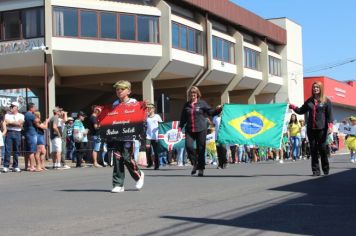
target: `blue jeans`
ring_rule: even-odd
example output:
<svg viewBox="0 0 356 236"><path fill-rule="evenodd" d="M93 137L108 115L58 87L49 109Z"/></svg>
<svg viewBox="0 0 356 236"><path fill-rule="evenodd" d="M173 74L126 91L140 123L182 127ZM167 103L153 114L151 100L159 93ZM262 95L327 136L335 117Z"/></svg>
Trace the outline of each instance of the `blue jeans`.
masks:
<svg viewBox="0 0 356 236"><path fill-rule="evenodd" d="M186 155L184 155L185 148L181 148L177 150L177 163L187 164L185 163L187 163L187 159Z"/></svg>
<svg viewBox="0 0 356 236"><path fill-rule="evenodd" d="M291 140L292 152L293 160L299 159L300 155L300 137L296 136L291 136L290 139Z"/></svg>
<svg viewBox="0 0 356 236"><path fill-rule="evenodd" d="M238 161L241 162L245 159L244 157L245 153L245 149L244 145L239 145L238 150Z"/></svg>
<svg viewBox="0 0 356 236"><path fill-rule="evenodd" d="M9 169L11 153L12 155L13 153L13 163L12 167L15 168L19 167L18 166L18 158L20 149L21 139L21 132L19 131L13 131L9 130L6 135L5 142L5 154L3 166Z"/></svg>

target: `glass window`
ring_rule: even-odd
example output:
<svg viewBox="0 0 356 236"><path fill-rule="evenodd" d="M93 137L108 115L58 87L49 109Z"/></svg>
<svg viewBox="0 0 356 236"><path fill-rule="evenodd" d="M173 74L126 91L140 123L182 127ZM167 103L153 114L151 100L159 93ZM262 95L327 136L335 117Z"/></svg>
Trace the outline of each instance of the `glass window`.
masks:
<svg viewBox="0 0 356 236"><path fill-rule="evenodd" d="M62 36L77 37L78 35L78 18L77 11L76 9L64 8L54 8L54 35L57 36Z"/></svg>
<svg viewBox="0 0 356 236"><path fill-rule="evenodd" d="M138 23L137 21L138 27L138 41L142 42L146 42L157 43L159 42L158 37L159 37L158 30L158 19L157 17L143 16L139 16L137 17Z"/></svg>
<svg viewBox="0 0 356 236"><path fill-rule="evenodd" d="M25 38L29 38L42 37L44 36L44 13L43 8L35 8L33 9L28 9L23 11L22 14L22 19L23 25L22 23L24 39Z"/></svg>
<svg viewBox="0 0 356 236"><path fill-rule="evenodd" d="M222 57L223 47L223 43L222 39L218 38L217 41L217 59L220 59L221 61Z"/></svg>
<svg viewBox="0 0 356 236"><path fill-rule="evenodd" d="M187 27L182 25L181 24L180 31L180 48L185 49L186 51L187 47Z"/></svg>
<svg viewBox="0 0 356 236"><path fill-rule="evenodd" d="M134 40L136 39L135 34L135 16L133 15L120 15L120 39L127 40Z"/></svg>
<svg viewBox="0 0 356 236"><path fill-rule="evenodd" d="M7 12L3 13L3 20L4 38L5 40L16 39L17 39L21 38L20 21L20 12L18 11L15 11L11 12Z"/></svg>
<svg viewBox="0 0 356 236"><path fill-rule="evenodd" d="M230 43L226 41L224 41L223 44L223 61L230 62Z"/></svg>
<svg viewBox="0 0 356 236"><path fill-rule="evenodd" d="M217 54L218 56L217 49L217 41L218 41L217 37L213 37L212 45L213 49L213 58L216 59L217 59Z"/></svg>
<svg viewBox="0 0 356 236"><path fill-rule="evenodd" d="M100 29L101 29L100 33L100 37L102 38L113 39L117 39L117 15L114 13L109 13L101 12L100 15Z"/></svg>
<svg viewBox="0 0 356 236"><path fill-rule="evenodd" d="M254 50L245 47L244 49L245 55L244 54L245 60L245 67L256 70L259 70L259 57L260 53Z"/></svg>
<svg viewBox="0 0 356 236"><path fill-rule="evenodd" d="M176 48L179 48L179 25L175 23L173 23L172 26L172 46Z"/></svg>
<svg viewBox="0 0 356 236"><path fill-rule="evenodd" d="M98 34L97 33L98 26L97 17L97 12L91 11L80 11L80 21L81 19L80 28L80 36L83 37L92 37L96 38Z"/></svg>
<svg viewBox="0 0 356 236"><path fill-rule="evenodd" d="M192 29L188 29L188 51L196 52L196 40L195 33L196 31Z"/></svg>
<svg viewBox="0 0 356 236"><path fill-rule="evenodd" d="M197 47L196 45L197 51L195 51L199 54L202 54L203 52L203 48L202 43L203 45L202 41L203 43L202 39L203 41L202 37L202 33L200 31L196 31L196 43Z"/></svg>
<svg viewBox="0 0 356 236"><path fill-rule="evenodd" d="M275 75L277 76L281 76L281 60L277 58L270 56L269 57L269 74Z"/></svg>

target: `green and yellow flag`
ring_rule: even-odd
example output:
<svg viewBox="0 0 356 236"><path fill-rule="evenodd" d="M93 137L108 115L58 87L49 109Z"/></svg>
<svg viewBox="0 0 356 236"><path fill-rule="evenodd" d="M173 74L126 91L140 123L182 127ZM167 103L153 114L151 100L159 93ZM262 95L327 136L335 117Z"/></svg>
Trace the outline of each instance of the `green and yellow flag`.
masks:
<svg viewBox="0 0 356 236"><path fill-rule="evenodd" d="M256 145L266 147L280 148L283 130L285 115L287 108L287 103L282 103L280 104L261 104L251 105L229 104L225 104L223 108L221 123L218 133L218 142L225 144L243 144Z"/></svg>

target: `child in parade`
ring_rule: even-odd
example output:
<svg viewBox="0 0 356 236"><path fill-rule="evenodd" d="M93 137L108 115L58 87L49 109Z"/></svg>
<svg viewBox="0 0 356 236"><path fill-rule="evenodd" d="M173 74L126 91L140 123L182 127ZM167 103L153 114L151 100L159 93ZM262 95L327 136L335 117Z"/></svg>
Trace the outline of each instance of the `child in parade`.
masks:
<svg viewBox="0 0 356 236"><path fill-rule="evenodd" d="M133 179L136 181L136 189L140 190L143 186L144 182L144 171L140 170L137 164L133 158L133 140L129 141L121 141L115 142L114 147L113 172L113 176L112 180L113 188L110 192L115 193L124 192L125 165ZM118 98L113 104L113 107L115 107L122 103L128 104L137 102L137 100L129 97L131 90L131 82L124 80L120 80L113 85L116 90L116 94Z"/></svg>
<svg viewBox="0 0 356 236"><path fill-rule="evenodd" d="M356 163L356 134L354 133L351 134L347 136L346 142L347 146L350 151L350 160L352 163ZM350 118L351 126L355 131L356 123L356 116L352 116Z"/></svg>

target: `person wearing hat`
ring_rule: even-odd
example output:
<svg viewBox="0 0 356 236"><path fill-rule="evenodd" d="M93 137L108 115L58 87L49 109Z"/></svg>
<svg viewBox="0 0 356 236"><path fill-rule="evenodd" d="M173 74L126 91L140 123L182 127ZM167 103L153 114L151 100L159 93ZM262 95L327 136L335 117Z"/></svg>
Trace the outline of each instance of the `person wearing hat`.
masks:
<svg viewBox="0 0 356 236"><path fill-rule="evenodd" d="M92 105L92 113L90 117L89 118L89 131L91 135L93 143L92 160L93 158L93 166L97 168L100 167L101 167L98 163L97 158L100 151L101 145L102 145L101 140L99 136L99 124L97 118L100 113L101 113L102 109L100 106L98 106L94 105L93 107Z"/></svg>
<svg viewBox="0 0 356 236"><path fill-rule="evenodd" d="M346 140L346 144L348 148L350 151L350 160L352 163L356 163L356 132L355 134L356 128L356 116L351 116L349 119L351 123L350 125L352 133L348 135L347 139Z"/></svg>
<svg viewBox="0 0 356 236"><path fill-rule="evenodd" d="M75 144L73 136L73 128L74 120L72 117L68 117L66 123L65 122L66 138L66 145L67 149L66 156L65 160L72 160L73 163L74 161Z"/></svg>
<svg viewBox="0 0 356 236"><path fill-rule="evenodd" d="M7 131L5 139L5 154L3 166L3 172L8 172L10 164L10 158L13 153L13 162L12 166L14 172L20 172L21 170L19 167L18 158L20 149L21 139L21 131L23 127L24 121L24 115L18 112L19 106L19 102L12 102L10 106L10 112L6 114L4 119L6 123L7 127Z"/></svg>
<svg viewBox="0 0 356 236"><path fill-rule="evenodd" d="M148 114L146 122L147 123L146 136L146 153L148 168L152 167L152 157L151 159L152 152L152 148L154 152L154 165L155 165L154 169L158 171L160 163L159 160L158 139L158 130L159 122L163 122L160 116L161 115L155 114L155 105L152 103L148 103L146 107L147 107L148 111Z"/></svg>
<svg viewBox="0 0 356 236"><path fill-rule="evenodd" d="M76 153L76 167L78 168L82 167L82 161L86 153L87 145L88 141L87 136L88 131L84 126L83 122L86 117L86 114L82 111L78 112L78 116L73 125L73 135L75 143Z"/></svg>
<svg viewBox="0 0 356 236"><path fill-rule="evenodd" d="M53 115L49 121L49 126L51 147L51 155L53 162L53 169L58 169L61 167L61 163L62 143L62 131L60 121L60 117L62 110L61 108L57 107L56 106L53 110Z"/></svg>
<svg viewBox="0 0 356 236"><path fill-rule="evenodd" d="M124 192L125 165L133 179L136 181L136 189L142 189L144 182L144 171L140 170L137 164L133 158L133 141L119 141L114 144L114 160L113 176L112 180L113 188L110 192L115 193ZM122 103L136 103L137 100L129 97L131 90L131 83L125 80L121 80L116 82L113 87L115 88L118 99L113 103L113 107L115 107Z"/></svg>

